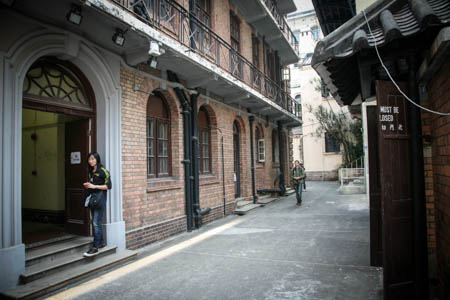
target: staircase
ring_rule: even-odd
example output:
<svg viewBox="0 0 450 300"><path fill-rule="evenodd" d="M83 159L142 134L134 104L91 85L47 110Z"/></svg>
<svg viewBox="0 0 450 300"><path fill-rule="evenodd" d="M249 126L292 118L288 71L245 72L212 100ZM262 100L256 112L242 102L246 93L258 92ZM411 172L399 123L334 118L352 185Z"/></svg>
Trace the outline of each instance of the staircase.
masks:
<svg viewBox="0 0 450 300"><path fill-rule="evenodd" d="M107 246L99 250L98 256L87 258L82 255L92 246L92 237L81 237L73 236L72 238L26 249L26 267L24 272L20 276L20 284L16 287L8 290L0 294L0 299L26 299L38 297L52 291L79 280L93 273L110 267L125 261L132 259L136 256L136 252L127 250L116 253L116 246Z"/></svg>

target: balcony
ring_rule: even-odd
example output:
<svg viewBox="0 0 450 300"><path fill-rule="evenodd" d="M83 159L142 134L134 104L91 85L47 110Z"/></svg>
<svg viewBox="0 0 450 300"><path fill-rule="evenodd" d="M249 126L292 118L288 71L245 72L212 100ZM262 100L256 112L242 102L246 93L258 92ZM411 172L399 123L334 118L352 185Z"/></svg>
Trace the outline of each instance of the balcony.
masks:
<svg viewBox="0 0 450 300"><path fill-rule="evenodd" d="M135 18L132 25L138 31L137 20L141 21L158 32L148 38L161 41L167 52L158 58L158 68L171 70L177 73L181 79L185 81L189 87L200 87L222 97L225 104L236 105L266 117L271 120L279 120L289 126L294 124L298 126L300 115L291 96L287 93L277 84L236 51L232 47L192 14L176 2L168 0L151 1L139 1L135 3L141 3L139 8L133 6L129 0L116 0L108 2L119 5ZM94 4L99 2L92 0ZM126 19L122 14L122 18Z"/></svg>
<svg viewBox="0 0 450 300"><path fill-rule="evenodd" d="M285 4L285 9L290 8L289 4L293 7L295 12L295 6L292 1L278 1L277 4L272 0L248 0L244 1L236 0L232 0L233 4L236 5L245 16L245 21L253 26L258 32L260 34L265 36L265 40L273 49L278 51L280 56L282 65L286 65L294 63L298 61L298 57L299 45L293 33L279 9L280 5ZM293 9L287 10L289 13Z"/></svg>

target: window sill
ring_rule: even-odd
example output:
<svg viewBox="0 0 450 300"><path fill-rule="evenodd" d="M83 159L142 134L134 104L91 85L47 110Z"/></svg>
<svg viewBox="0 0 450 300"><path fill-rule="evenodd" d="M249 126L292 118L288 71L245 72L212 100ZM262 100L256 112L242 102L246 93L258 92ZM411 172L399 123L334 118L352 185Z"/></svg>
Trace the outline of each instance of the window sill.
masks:
<svg viewBox="0 0 450 300"><path fill-rule="evenodd" d="M182 184L180 180L178 178L170 177L166 177L164 178L155 178L147 179L147 193L166 190L178 189L182 188Z"/></svg>
<svg viewBox="0 0 450 300"><path fill-rule="evenodd" d="M201 186L206 185L210 185L219 183L219 180L217 176L213 174L204 174L199 176L199 185Z"/></svg>
<svg viewBox="0 0 450 300"><path fill-rule="evenodd" d="M325 152L322 154L327 155L339 155L342 153L340 152Z"/></svg>

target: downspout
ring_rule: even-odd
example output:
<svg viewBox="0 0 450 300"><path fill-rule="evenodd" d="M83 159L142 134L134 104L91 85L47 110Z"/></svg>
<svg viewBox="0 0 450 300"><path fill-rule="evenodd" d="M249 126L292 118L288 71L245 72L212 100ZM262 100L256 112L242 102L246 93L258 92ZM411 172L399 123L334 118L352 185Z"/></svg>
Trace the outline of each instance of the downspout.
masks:
<svg viewBox="0 0 450 300"><path fill-rule="evenodd" d="M198 94L193 94L190 96L191 104L191 125L192 147L192 180L193 186L192 190L193 196L193 210L195 218L195 227L198 228L202 225L202 216L206 214L211 210L210 208L200 209L199 196L199 149L198 126L198 110L197 106L198 100Z"/></svg>
<svg viewBox="0 0 450 300"><path fill-rule="evenodd" d="M226 197L225 184L225 180L224 163L224 139L222 134L221 139L221 145L222 155L221 153L222 159L222 176L223 194L223 204L224 218L226 215Z"/></svg>
<svg viewBox="0 0 450 300"><path fill-rule="evenodd" d="M413 220L414 244L414 258L415 264L414 268L415 288L415 299L426 299L428 294L428 271L427 248L426 210L426 203L424 187L424 162L422 137L421 116L420 109L413 105L409 105L410 109L411 145L411 159L412 181L413 213L414 221ZM415 52L408 55L409 67L409 96L414 102L419 104L418 87L416 80L416 61Z"/></svg>
<svg viewBox="0 0 450 300"><path fill-rule="evenodd" d="M253 128L253 123L255 119L255 117L253 116L249 116L250 136L250 141L251 161L251 173L252 189L253 203L256 204L257 200L255 189L255 164L254 159L255 161L254 154L254 147Z"/></svg>
<svg viewBox="0 0 450 300"><path fill-rule="evenodd" d="M281 192L280 191L280 196L284 196L286 189L284 179L284 147L282 131L282 125L280 121L277 122L278 126L278 130L279 146L279 152L280 172L280 178L279 185Z"/></svg>
<svg viewBox="0 0 450 300"><path fill-rule="evenodd" d="M193 224L193 209L192 204L191 181L190 177L191 171L191 163L190 156L191 158L190 147L189 125L190 106L183 91L177 87L173 87L177 97L181 104L183 118L184 158L182 162L184 165L184 172L185 194L186 209L187 223L187 230L192 231L194 227ZM169 81L179 82L176 74L170 71L167 71Z"/></svg>

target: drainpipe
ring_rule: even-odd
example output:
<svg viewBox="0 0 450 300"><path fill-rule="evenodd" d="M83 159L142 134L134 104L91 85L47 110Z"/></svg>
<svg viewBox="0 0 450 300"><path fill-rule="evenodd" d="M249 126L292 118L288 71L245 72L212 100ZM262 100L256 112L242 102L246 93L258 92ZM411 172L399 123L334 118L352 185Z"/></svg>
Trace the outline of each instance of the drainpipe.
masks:
<svg viewBox="0 0 450 300"><path fill-rule="evenodd" d="M192 94L190 98L191 98L191 116L192 156L192 176L193 190L192 188L193 196L193 209L195 217L195 227L198 228L202 225L202 216L206 214L211 210L210 208L200 209L199 196L199 149L198 126L198 110L197 106L198 100L198 94Z"/></svg>
<svg viewBox="0 0 450 300"><path fill-rule="evenodd" d="M279 152L280 172L280 179L279 184L281 192L280 191L280 196L284 196L286 189L284 179L284 147L282 131L282 125L280 121L277 122L278 126L278 130L279 146Z"/></svg>
<svg viewBox="0 0 450 300"><path fill-rule="evenodd" d="M251 161L251 173L252 189L253 203L256 204L257 200L256 194L255 191L255 168L254 147L253 128L253 123L255 119L255 117L253 116L249 116L250 136L250 141Z"/></svg>
<svg viewBox="0 0 450 300"><path fill-rule="evenodd" d="M413 225L414 237L414 254L415 292L415 299L427 299L428 291L428 280L427 241L426 218L426 203L424 187L424 167L421 120L421 114L420 109L413 105L410 105L410 109L411 145L411 159L412 181L413 213L414 221ZM418 90L418 86L416 80L416 61L415 52L408 55L409 67L409 96L415 103L419 103Z"/></svg>
<svg viewBox="0 0 450 300"><path fill-rule="evenodd" d="M184 165L184 172L185 194L186 209L187 223L187 229L189 232L193 230L193 210L192 203L191 180L191 162L190 139L189 132L190 126L189 122L190 110L190 106L183 91L179 88L175 86L174 90L179 101L180 101L182 108L183 121L184 143L184 159L181 161ZM169 81L179 82L176 74L170 71L167 71Z"/></svg>
<svg viewBox="0 0 450 300"><path fill-rule="evenodd" d="M225 180L224 163L224 139L222 134L221 138L221 142L222 160L222 176L223 194L223 204L224 218L226 215L226 197L225 184Z"/></svg>

